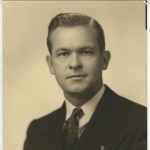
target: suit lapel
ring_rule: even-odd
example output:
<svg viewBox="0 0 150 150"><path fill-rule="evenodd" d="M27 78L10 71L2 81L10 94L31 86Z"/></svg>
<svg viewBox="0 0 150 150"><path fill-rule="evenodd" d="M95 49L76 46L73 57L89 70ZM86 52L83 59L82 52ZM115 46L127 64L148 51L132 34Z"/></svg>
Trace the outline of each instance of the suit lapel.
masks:
<svg viewBox="0 0 150 150"><path fill-rule="evenodd" d="M65 104L63 104L61 108L56 111L55 116L53 116L53 122L51 121L47 122L47 126L46 124L44 131L42 135L42 142L41 146L42 145L44 150L62 150L61 136L62 132L62 127L65 117Z"/></svg>
<svg viewBox="0 0 150 150"><path fill-rule="evenodd" d="M54 143L57 145L54 145L58 148L55 150L59 149L57 150L62 150L62 141L61 137L62 133L62 129L65 118L66 113L66 109L65 102L64 102L58 113L58 117L55 118L59 118L58 121L57 126L57 130L56 128L57 132L56 136L57 142L58 143Z"/></svg>
<svg viewBox="0 0 150 150"><path fill-rule="evenodd" d="M106 144L102 142L106 141L105 137L111 140L111 135L115 133L117 131L118 115L118 105L119 105L117 101L115 101L116 97L116 93L115 95L106 85L106 89L103 96L98 105L93 115L86 128L81 136L77 146L75 149L76 150L87 149L85 150L97 149L98 144L99 146L103 146L103 144ZM114 137L113 135L112 138Z"/></svg>
<svg viewBox="0 0 150 150"><path fill-rule="evenodd" d="M79 141L74 150L84 150L82 149L91 150L95 150L103 148L106 144L108 149L112 149L116 146L115 143L114 139L118 139L119 141L120 135L116 134L117 130L118 122L118 118L119 104L117 100L116 102L117 96L117 95L106 86L106 89L95 111L86 128L80 138ZM63 123L65 119L66 110L65 103L64 103L61 108L57 111L56 117L57 119L55 123L55 135L50 134L50 136L48 136L49 140L53 141L55 142L50 142L50 147L55 150L62 150L61 136Z"/></svg>

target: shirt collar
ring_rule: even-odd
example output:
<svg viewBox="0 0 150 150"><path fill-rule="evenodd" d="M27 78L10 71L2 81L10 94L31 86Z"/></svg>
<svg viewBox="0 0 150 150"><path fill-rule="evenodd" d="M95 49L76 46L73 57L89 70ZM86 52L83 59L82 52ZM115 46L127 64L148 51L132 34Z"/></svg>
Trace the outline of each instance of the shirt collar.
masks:
<svg viewBox="0 0 150 150"><path fill-rule="evenodd" d="M94 113L95 109L103 94L105 90L105 86L103 84L101 88L97 93L97 94L88 101L81 107L86 117L87 116L89 118L91 118L92 114ZM71 104L68 100L65 99L66 105L66 120L71 116L72 112L75 107L75 106Z"/></svg>

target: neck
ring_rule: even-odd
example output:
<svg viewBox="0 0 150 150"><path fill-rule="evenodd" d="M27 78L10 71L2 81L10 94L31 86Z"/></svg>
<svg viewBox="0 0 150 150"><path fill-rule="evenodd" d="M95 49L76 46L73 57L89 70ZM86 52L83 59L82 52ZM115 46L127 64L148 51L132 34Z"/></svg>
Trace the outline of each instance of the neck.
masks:
<svg viewBox="0 0 150 150"><path fill-rule="evenodd" d="M64 92L64 95L67 100L73 105L76 107L81 107L83 105L93 97L94 97L101 88L102 86L102 84L99 85L93 90L90 89L84 92L78 93L72 93Z"/></svg>

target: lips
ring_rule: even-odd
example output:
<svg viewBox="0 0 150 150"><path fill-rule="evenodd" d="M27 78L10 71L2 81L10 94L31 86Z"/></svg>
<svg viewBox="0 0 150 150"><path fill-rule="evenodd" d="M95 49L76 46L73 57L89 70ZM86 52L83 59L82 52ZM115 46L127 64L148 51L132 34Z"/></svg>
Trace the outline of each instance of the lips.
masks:
<svg viewBox="0 0 150 150"><path fill-rule="evenodd" d="M77 78L83 78L87 76L88 75L69 75L71 76L67 76L66 79Z"/></svg>

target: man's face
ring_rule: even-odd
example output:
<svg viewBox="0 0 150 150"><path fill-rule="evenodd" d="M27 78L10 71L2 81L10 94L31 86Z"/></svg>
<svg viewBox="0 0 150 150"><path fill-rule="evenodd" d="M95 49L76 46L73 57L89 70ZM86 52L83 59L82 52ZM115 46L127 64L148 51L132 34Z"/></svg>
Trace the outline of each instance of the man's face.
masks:
<svg viewBox="0 0 150 150"><path fill-rule="evenodd" d="M101 53L99 47L97 40L97 36L95 31L92 27L84 26L77 26L75 27L59 27L55 30L53 32L51 36L52 50L51 49L52 53L50 56L47 56L47 62L48 62L51 74L54 74L58 83L63 90L64 92L71 93L82 93L91 92L92 90L96 90L96 88L100 88L102 84L102 70L107 68L108 62L107 55L105 54L106 52Z"/></svg>

